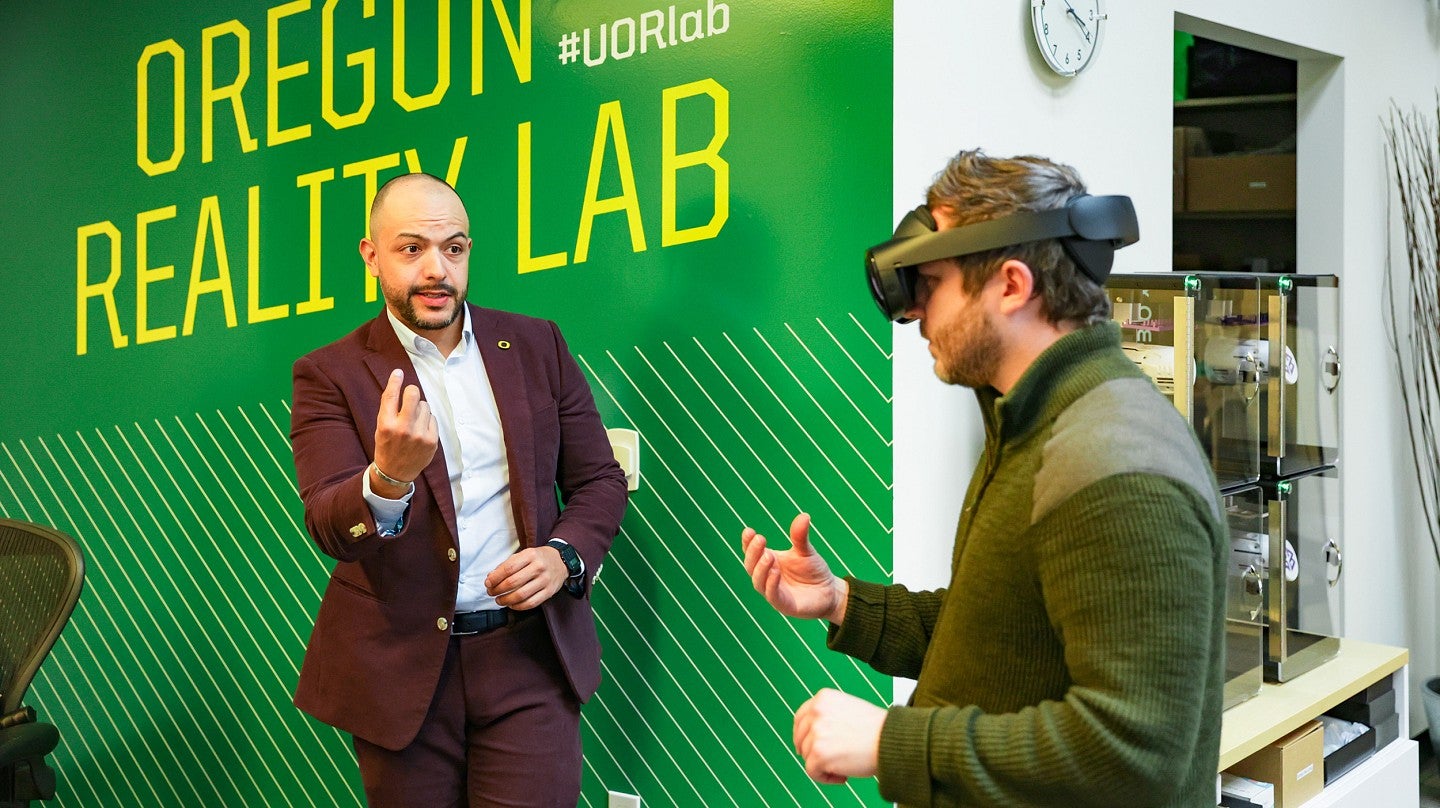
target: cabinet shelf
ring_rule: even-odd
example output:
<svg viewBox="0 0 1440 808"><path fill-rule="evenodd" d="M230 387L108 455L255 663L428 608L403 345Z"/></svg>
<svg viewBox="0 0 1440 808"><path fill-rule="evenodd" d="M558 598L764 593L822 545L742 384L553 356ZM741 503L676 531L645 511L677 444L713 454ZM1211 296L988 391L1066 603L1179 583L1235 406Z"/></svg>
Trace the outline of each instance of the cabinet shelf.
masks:
<svg viewBox="0 0 1440 808"><path fill-rule="evenodd" d="M1176 110L1194 109L1275 105L1288 103L1294 104L1299 96L1295 93L1271 94L1187 99L1173 103Z"/></svg>
<svg viewBox="0 0 1440 808"><path fill-rule="evenodd" d="M1194 221L1217 220L1243 220L1260 219L1273 220L1296 219L1296 210L1258 210L1256 211L1178 211L1173 213L1173 219L1178 220Z"/></svg>

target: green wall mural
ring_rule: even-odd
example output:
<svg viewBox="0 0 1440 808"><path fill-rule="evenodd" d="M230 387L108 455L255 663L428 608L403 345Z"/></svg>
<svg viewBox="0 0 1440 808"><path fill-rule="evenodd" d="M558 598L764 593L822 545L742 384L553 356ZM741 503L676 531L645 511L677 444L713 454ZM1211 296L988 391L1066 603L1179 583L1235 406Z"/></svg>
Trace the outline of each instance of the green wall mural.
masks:
<svg viewBox="0 0 1440 808"><path fill-rule="evenodd" d="M873 579L891 576L890 328L867 300L858 256L890 230L891 28L889 4L694 0L688 3L372 0L183 4L142 0L97 11L87 2L0 6L1 187L0 218L12 240L0 264L11 331L0 392L0 515L51 524L76 536L89 555L88 585L72 623L33 686L29 702L62 729L60 806L358 805L362 802L348 738L299 714L289 700L329 563L304 536L287 441L291 361L378 312L378 296L355 250L376 184L418 168L451 179L467 202L473 226L472 301L557 320L586 372L607 425L640 431L642 482L596 591L606 682L584 714L586 771L582 804L603 806L609 790L641 795L647 805L877 805L873 782L821 788L807 779L790 745L792 710L822 685L888 702L890 682L823 648L823 628L778 618L750 588L739 563L738 532L745 523L779 537L797 509L814 514L818 545L839 568Z"/></svg>

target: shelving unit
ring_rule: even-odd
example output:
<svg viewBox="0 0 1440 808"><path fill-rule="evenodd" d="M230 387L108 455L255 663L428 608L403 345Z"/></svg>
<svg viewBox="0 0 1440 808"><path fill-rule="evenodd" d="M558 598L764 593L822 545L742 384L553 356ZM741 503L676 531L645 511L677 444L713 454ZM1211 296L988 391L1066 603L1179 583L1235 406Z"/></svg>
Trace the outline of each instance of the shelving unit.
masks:
<svg viewBox="0 0 1440 808"><path fill-rule="evenodd" d="M1382 679L1393 675L1400 729L1398 738L1325 788L1320 795L1305 803L1305 808L1416 808L1418 804L1418 744L1409 737L1408 650L1345 639L1334 659L1284 685L1264 684L1259 695L1223 713L1219 769L1226 769Z"/></svg>
<svg viewBox="0 0 1440 808"><path fill-rule="evenodd" d="M1200 257L1200 266L1179 266L1186 270L1235 271L1249 268L1249 258L1266 258L1269 271L1304 272L1296 266L1296 238L1295 209L1268 211L1175 211L1173 221L1173 253ZM1174 126L1195 126L1205 130L1211 150L1216 153L1250 152L1292 142L1297 132L1297 93L1272 94L1189 99L1174 103Z"/></svg>

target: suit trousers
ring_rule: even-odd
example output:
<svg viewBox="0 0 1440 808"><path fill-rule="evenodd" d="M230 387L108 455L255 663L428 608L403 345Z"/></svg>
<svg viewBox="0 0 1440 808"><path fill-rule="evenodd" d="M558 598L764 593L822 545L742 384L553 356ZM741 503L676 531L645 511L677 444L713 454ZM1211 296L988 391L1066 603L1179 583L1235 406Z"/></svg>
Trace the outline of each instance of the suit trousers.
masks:
<svg viewBox="0 0 1440 808"><path fill-rule="evenodd" d="M373 808L573 808L579 800L581 777L580 704L566 679L542 615L537 611L505 626L483 634L451 637L436 693L416 740L400 751L391 751L355 736L354 743L368 805Z"/></svg>

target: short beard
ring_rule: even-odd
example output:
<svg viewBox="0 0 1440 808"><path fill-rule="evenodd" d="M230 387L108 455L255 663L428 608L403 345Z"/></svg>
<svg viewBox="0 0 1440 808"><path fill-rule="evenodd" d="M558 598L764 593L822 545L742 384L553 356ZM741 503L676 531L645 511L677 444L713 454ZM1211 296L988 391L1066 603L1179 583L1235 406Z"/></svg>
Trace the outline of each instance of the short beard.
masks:
<svg viewBox="0 0 1440 808"><path fill-rule="evenodd" d="M463 307L463 295L453 286L447 283L441 283L424 287L413 287L403 296L387 296L387 300L394 308L397 317L414 331L441 330L453 324L460 315ZM454 305L448 316L441 316L437 319L423 320L414 303L414 297L421 292L438 290L448 293Z"/></svg>
<svg viewBox="0 0 1440 808"><path fill-rule="evenodd" d="M1001 335L979 305L971 305L957 320L941 331L931 336L931 342L935 345L937 357L935 371L938 378L945 383L979 389L991 385L999 368L1003 347Z"/></svg>

